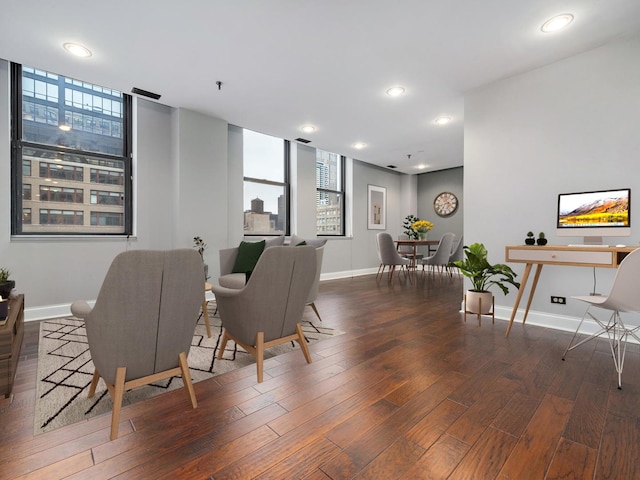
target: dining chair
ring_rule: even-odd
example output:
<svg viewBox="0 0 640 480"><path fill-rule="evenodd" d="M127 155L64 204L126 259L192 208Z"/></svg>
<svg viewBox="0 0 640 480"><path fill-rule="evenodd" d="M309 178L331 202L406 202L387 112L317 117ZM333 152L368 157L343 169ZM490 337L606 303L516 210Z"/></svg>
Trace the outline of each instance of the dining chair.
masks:
<svg viewBox="0 0 640 480"><path fill-rule="evenodd" d="M398 253L402 256L411 260L412 260L413 265L417 265L417 261L423 259L424 255L420 253L414 253L414 248L410 245L399 245L397 249ZM409 235L405 234L398 235L398 240L409 240Z"/></svg>
<svg viewBox="0 0 640 480"><path fill-rule="evenodd" d="M435 253L432 255L422 259L422 272L424 277L425 271L425 267L429 267L433 271L437 268L439 273L448 265L451 254L453 242L455 235L452 233L446 233L442 235Z"/></svg>
<svg viewBox="0 0 640 480"><path fill-rule="evenodd" d="M620 313L640 313L640 295L638 295L638 285L640 281L640 248L627 255L619 265L612 287L608 296L596 295L570 297L589 304L575 332L563 354L562 360L564 360L568 352L584 344L593 339L606 334L608 338L615 369L618 375L618 389L622 388L621 379L624 363L628 336L632 336L640 344L640 338L637 333L640 329L640 325L625 325ZM598 331L581 340L577 343L573 344L587 316L591 318L600 327ZM611 311L608 320L601 320L590 312L593 307Z"/></svg>
<svg viewBox="0 0 640 480"><path fill-rule="evenodd" d="M397 250L392 237L389 233L379 232L376 237L376 243L380 264L376 278L377 282L379 282L383 275L386 268L389 267L388 276L388 282L392 283L396 267L400 267L411 282L412 280L411 276L408 272L408 267L411 263L411 260L400 255Z"/></svg>
<svg viewBox="0 0 640 480"><path fill-rule="evenodd" d="M447 269L452 276L452 271L455 267L451 262L458 261L462 261L464 257L464 251L463 236L460 237L457 242L453 248L447 265Z"/></svg>

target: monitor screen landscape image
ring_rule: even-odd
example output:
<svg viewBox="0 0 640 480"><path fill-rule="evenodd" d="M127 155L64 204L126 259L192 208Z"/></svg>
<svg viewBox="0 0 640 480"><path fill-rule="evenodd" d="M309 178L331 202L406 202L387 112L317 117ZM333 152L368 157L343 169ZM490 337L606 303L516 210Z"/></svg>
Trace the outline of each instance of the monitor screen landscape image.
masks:
<svg viewBox="0 0 640 480"><path fill-rule="evenodd" d="M562 194L558 195L558 229L591 228L613 228L617 227L628 228L630 224L630 189L622 189L591 192L586 192Z"/></svg>

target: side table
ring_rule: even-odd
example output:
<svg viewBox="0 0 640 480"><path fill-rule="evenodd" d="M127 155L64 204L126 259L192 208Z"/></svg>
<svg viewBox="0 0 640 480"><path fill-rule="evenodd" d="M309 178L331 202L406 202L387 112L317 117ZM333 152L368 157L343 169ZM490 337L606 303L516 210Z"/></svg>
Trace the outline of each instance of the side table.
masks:
<svg viewBox="0 0 640 480"><path fill-rule="evenodd" d="M9 397L12 391L13 384L24 335L24 294L19 294L18 296L9 300L9 311L6 323L0 327L0 394L4 394L5 398Z"/></svg>

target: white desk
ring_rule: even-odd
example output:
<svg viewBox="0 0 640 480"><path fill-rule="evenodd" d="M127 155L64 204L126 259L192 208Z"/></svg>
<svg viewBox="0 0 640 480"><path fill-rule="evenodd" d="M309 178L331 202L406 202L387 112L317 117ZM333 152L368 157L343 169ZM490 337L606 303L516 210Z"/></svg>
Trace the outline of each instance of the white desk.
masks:
<svg viewBox="0 0 640 480"><path fill-rule="evenodd" d="M575 266L609 268L617 268L626 255L638 247L604 247L582 246L536 246L518 245L505 247L505 258L506 262L526 264L522 277L521 282L505 336L509 335L519 304L524 292L532 266L537 265L523 320L523 324L525 323L543 265Z"/></svg>

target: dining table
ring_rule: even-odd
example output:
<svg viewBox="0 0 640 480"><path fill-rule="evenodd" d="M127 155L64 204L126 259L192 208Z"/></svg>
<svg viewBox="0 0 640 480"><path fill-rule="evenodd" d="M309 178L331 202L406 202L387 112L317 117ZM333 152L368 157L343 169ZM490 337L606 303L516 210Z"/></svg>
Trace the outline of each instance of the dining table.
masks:
<svg viewBox="0 0 640 480"><path fill-rule="evenodd" d="M395 240L396 246L398 250L402 246L412 246L412 255L410 259L411 263L410 262L409 268L415 273L417 270L417 246L428 246L428 254L431 255L432 253L432 247L437 247L439 240L415 239L404 239L400 240Z"/></svg>

